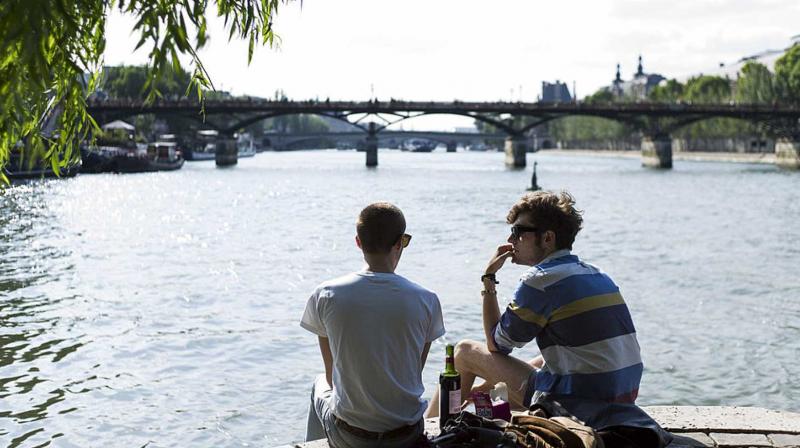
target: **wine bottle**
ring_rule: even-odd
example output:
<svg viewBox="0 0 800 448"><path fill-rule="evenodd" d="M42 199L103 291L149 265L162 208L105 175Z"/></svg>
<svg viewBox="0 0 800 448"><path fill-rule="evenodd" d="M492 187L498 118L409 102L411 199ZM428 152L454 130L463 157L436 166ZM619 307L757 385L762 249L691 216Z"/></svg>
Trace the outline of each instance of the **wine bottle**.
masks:
<svg viewBox="0 0 800 448"><path fill-rule="evenodd" d="M460 413L461 409L461 380L460 375L456 370L454 364L454 346L449 344L446 347L446 359L445 370L440 373L439 380L440 389L439 418L439 423L440 429L444 428L445 424Z"/></svg>

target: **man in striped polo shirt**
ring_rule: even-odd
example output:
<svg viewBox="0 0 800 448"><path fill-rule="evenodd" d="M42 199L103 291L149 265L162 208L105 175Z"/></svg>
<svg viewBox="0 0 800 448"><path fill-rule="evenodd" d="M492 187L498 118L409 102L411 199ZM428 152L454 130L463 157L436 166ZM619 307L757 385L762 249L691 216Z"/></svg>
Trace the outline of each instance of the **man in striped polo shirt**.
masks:
<svg viewBox="0 0 800 448"><path fill-rule="evenodd" d="M511 230L506 244L499 246L482 277L483 323L486 342L462 341L456 345L455 364L462 378L462 399L467 399L477 376L484 379L483 389L502 381L508 385L509 399L515 407L527 408L533 403L554 399L571 413L597 429L618 425L630 425L659 430L654 422L633 404L637 396L643 367L633 321L618 287L609 276L571 253L573 243L584 221L571 194L538 191L524 195L510 210L507 217ZM502 314L498 306L495 275L508 259L517 264L531 266L522 276L514 294L513 301ZM509 356L512 350L524 346L535 338L542 355L528 362ZM607 415L609 408L623 412L612 412L611 418Z"/></svg>

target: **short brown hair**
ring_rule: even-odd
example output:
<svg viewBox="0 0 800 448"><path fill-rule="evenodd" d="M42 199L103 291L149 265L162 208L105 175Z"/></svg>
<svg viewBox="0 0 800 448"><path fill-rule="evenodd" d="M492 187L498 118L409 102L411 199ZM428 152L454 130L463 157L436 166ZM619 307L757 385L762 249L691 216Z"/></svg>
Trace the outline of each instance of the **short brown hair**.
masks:
<svg viewBox="0 0 800 448"><path fill-rule="evenodd" d="M512 225L520 214L529 214L537 227L542 231L552 230L556 236L556 249L571 249L576 236L582 227L582 212L574 207L575 201L573 197L564 190L559 194L547 191L537 191L524 195L510 210L507 216L507 222Z"/></svg>
<svg viewBox="0 0 800 448"><path fill-rule="evenodd" d="M378 202L369 205L360 212L356 227L362 250L366 253L388 253L394 245L404 233L406 228L405 218L401 210L393 204L386 202Z"/></svg>

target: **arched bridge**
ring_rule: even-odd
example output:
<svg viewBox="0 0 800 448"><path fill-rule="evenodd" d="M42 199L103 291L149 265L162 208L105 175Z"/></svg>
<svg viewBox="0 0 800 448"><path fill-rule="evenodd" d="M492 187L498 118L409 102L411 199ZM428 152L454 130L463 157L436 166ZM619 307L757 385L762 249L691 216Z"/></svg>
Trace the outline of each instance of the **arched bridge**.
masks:
<svg viewBox="0 0 800 448"><path fill-rule="evenodd" d="M465 116L491 125L507 135L506 146L506 164L516 167L524 167L529 131L540 125L565 116L589 116L606 118L626 123L642 133L643 165L666 168L671 167L671 133L683 126L710 118L734 118L756 123L767 132L786 141L795 151L800 141L800 107L783 105L620 103L600 104L578 103L470 102L376 101L357 102L347 101L278 101L254 99L208 100L203 104L187 99L151 102L119 100L91 101L88 105L88 111L99 123L140 114L175 115L196 119L228 136L244 127L262 120L293 114L314 114L342 120L362 130L366 134L367 166L377 165L377 134L389 126L414 117L443 114Z"/></svg>

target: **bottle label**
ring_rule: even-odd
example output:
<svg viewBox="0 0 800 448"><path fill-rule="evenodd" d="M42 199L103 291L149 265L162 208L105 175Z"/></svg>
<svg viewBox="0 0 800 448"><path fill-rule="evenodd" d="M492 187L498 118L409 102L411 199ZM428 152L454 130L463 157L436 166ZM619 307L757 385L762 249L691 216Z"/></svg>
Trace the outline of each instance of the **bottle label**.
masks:
<svg viewBox="0 0 800 448"><path fill-rule="evenodd" d="M460 413L461 409L461 391L462 390L458 389L453 391L449 391L449 414L456 415Z"/></svg>

